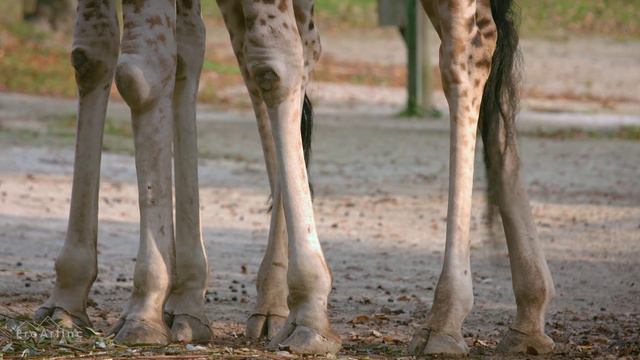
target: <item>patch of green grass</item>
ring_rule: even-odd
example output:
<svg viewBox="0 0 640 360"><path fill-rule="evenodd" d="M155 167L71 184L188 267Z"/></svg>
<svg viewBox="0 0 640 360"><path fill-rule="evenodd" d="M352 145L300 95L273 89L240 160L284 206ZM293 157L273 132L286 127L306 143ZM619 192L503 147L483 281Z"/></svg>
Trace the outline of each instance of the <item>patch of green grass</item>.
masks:
<svg viewBox="0 0 640 360"><path fill-rule="evenodd" d="M521 0L517 2L521 7L523 35L530 36L600 35L619 38L640 37L640 0ZM330 26L373 27L377 26L377 0L316 0L316 15L325 27ZM203 16L215 19L220 17L220 12L214 2L203 2Z"/></svg>
<svg viewBox="0 0 640 360"><path fill-rule="evenodd" d="M570 0L521 0L520 5L522 12L522 23L524 33L534 35L572 35L570 34L612 36L622 38L640 36L640 1L634 0L582 0L578 1Z"/></svg>
<svg viewBox="0 0 640 360"><path fill-rule="evenodd" d="M228 63L220 62L213 60L209 59L205 59L203 65L203 71L212 71L221 74L231 75L235 75L240 74L239 66L235 63L232 64Z"/></svg>

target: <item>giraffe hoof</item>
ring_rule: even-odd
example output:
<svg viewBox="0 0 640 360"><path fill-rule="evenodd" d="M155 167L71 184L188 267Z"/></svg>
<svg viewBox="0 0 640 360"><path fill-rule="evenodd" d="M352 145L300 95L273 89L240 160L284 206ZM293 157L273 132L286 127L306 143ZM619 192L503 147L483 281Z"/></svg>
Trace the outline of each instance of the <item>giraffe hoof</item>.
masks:
<svg viewBox="0 0 640 360"><path fill-rule="evenodd" d="M283 327L288 317L274 314L265 315L256 313L251 315L247 321L245 336L251 339L258 339L263 338L272 339Z"/></svg>
<svg viewBox="0 0 640 360"><path fill-rule="evenodd" d="M57 306L47 307L49 306L41 306L35 313L33 317L34 321L39 323L45 321L48 317L62 327L67 328L79 327L80 328L91 327L91 323L85 312L77 313L73 313L68 311L61 307Z"/></svg>
<svg viewBox="0 0 640 360"><path fill-rule="evenodd" d="M527 334L514 329L509 329L509 330L497 347L497 352L508 353L524 353L532 355L535 355L551 353L554 349L555 345L552 339L543 333L532 335Z"/></svg>
<svg viewBox="0 0 640 360"><path fill-rule="evenodd" d="M330 328L323 332L305 326L288 323L274 338L269 345L269 348L276 350L285 350L299 354L314 354L318 355L335 354L341 349L341 341L338 335L333 332Z"/></svg>
<svg viewBox="0 0 640 360"><path fill-rule="evenodd" d="M154 344L165 345L170 343L172 338L171 333L164 323L154 324L142 320L130 319L126 319L121 318L111 332L116 334L114 341L117 343L128 345Z"/></svg>
<svg viewBox="0 0 640 360"><path fill-rule="evenodd" d="M172 339L174 342L189 343L202 343L211 341L213 338L213 333L207 321L206 322L190 315L182 314L172 316L172 323L171 327Z"/></svg>
<svg viewBox="0 0 640 360"><path fill-rule="evenodd" d="M462 336L458 334L454 335L438 332L428 328L418 330L412 339L409 348L409 353L416 355L427 355L443 354L453 356L463 356L468 354L469 350Z"/></svg>

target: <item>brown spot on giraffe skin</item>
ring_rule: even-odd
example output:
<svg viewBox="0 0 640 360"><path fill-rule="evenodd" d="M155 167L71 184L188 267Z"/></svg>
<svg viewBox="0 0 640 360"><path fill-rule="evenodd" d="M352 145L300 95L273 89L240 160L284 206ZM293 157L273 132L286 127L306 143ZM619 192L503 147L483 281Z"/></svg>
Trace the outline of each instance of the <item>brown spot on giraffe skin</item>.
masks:
<svg viewBox="0 0 640 360"><path fill-rule="evenodd" d="M448 72L449 74L448 78L451 82L455 84L459 84L462 83L462 79L461 75L458 71L452 70Z"/></svg>
<svg viewBox="0 0 640 360"><path fill-rule="evenodd" d="M485 17L481 17L483 18L478 19L477 24L478 28L481 30L482 30L493 23L492 19Z"/></svg>
<svg viewBox="0 0 640 360"><path fill-rule="evenodd" d="M482 36L488 39L492 39L496 38L497 34L495 29L491 29L487 31L482 33Z"/></svg>
<svg viewBox="0 0 640 360"><path fill-rule="evenodd" d="M468 91L467 89L463 89L460 93L460 97L466 97L468 95Z"/></svg>
<svg viewBox="0 0 640 360"><path fill-rule="evenodd" d="M491 65L491 64L490 60L486 58L483 58L481 59L475 63L475 67L481 69L489 69Z"/></svg>
<svg viewBox="0 0 640 360"><path fill-rule="evenodd" d="M149 24L149 28L152 29L156 26L161 26L162 24L162 19L160 16L156 15L154 16L152 16L146 19L145 20L146 23Z"/></svg>
<svg viewBox="0 0 640 360"><path fill-rule="evenodd" d="M310 22L309 20L309 31L314 31L312 30L316 28L316 24L313 21L312 19Z"/></svg>
<svg viewBox="0 0 640 360"><path fill-rule="evenodd" d="M459 1L448 1L447 4L447 6L450 12L454 13L459 12L460 8L461 10L461 5Z"/></svg>
<svg viewBox="0 0 640 360"><path fill-rule="evenodd" d="M151 48L156 47L157 47L157 42L155 40L149 39L145 39L145 42L147 46Z"/></svg>
<svg viewBox="0 0 640 360"><path fill-rule="evenodd" d="M482 40L480 32L477 32L473 38L471 42L472 46L476 48L482 48L483 46Z"/></svg>
<svg viewBox="0 0 640 360"><path fill-rule="evenodd" d="M146 2L146 0L123 0L123 5L132 5L134 8L134 12L138 14L141 13L144 6Z"/></svg>
<svg viewBox="0 0 640 360"><path fill-rule="evenodd" d="M478 78L474 79L474 85L477 89L479 87L481 82L480 79L476 79Z"/></svg>
<svg viewBox="0 0 640 360"><path fill-rule="evenodd" d="M285 22L283 22L282 25L285 29L289 29L289 27L287 23Z"/></svg>
<svg viewBox="0 0 640 360"><path fill-rule="evenodd" d="M278 5L278 9L283 13L288 11L288 7L287 0L280 0L279 4Z"/></svg>
<svg viewBox="0 0 640 360"><path fill-rule="evenodd" d="M260 22L260 25L265 26L266 26L267 23L265 19L261 18L259 22Z"/></svg>
<svg viewBox="0 0 640 360"><path fill-rule="evenodd" d="M463 40L459 39L454 39L453 44L452 50L454 55L462 54L466 52L467 46L465 42Z"/></svg>

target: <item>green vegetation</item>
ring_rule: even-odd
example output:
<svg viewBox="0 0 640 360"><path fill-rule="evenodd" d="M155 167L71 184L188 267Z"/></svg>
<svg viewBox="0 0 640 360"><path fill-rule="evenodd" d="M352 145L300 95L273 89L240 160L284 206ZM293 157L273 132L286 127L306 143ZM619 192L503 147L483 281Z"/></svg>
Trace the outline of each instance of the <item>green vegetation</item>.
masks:
<svg viewBox="0 0 640 360"><path fill-rule="evenodd" d="M235 75L240 74L239 66L235 63L229 64L231 63L226 63L218 61L211 59L205 59L203 66L203 71L212 71L220 74Z"/></svg>
<svg viewBox="0 0 640 360"><path fill-rule="evenodd" d="M522 17L522 28L524 36L604 35L619 38L640 37L640 1L636 0L519 0ZM326 27L345 26L368 27L376 26L377 19L376 8L377 0L316 0L316 11L319 21ZM203 14L215 18L220 16L216 5L212 2L203 2Z"/></svg>
<svg viewBox="0 0 640 360"><path fill-rule="evenodd" d="M523 31L525 35L541 36L552 35L591 35L612 36L617 38L640 37L640 1L636 0L521 0L522 20Z"/></svg>
<svg viewBox="0 0 640 360"><path fill-rule="evenodd" d="M76 87L68 53L71 42L70 34L53 34L39 30L28 24L21 22L21 1L0 1L0 91L7 91L67 97L75 97ZM602 35L620 39L640 38L640 0L521 0L523 36L539 36L560 38L573 34L583 36ZM344 82L372 85L386 85L403 86L405 77L403 70L383 65L366 65L332 60L325 56L322 66L317 68L315 78L321 81ZM368 28L377 26L376 0L318 0L316 14L321 27L329 31L347 28ZM204 63L204 69L199 97L201 101L219 104L230 104L236 100L221 95L224 87L230 85L240 85L242 81L235 60L231 58L221 58L217 52L210 50ZM219 27L222 20L215 1L203 1L203 13L209 25Z"/></svg>

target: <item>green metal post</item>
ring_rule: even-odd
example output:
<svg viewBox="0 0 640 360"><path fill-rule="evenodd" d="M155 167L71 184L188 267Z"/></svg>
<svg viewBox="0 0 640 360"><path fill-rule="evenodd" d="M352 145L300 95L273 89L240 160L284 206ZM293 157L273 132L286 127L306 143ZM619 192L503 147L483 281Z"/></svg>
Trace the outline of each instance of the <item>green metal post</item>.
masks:
<svg viewBox="0 0 640 360"><path fill-rule="evenodd" d="M407 47L407 59L408 71L407 86L408 94L407 107L404 114L408 116L418 116L422 114L422 110L418 104L418 98L420 85L419 82L421 80L420 71L418 67L417 38L417 29L418 31L416 11L417 5L417 0L405 0L406 8L407 22L405 39Z"/></svg>

